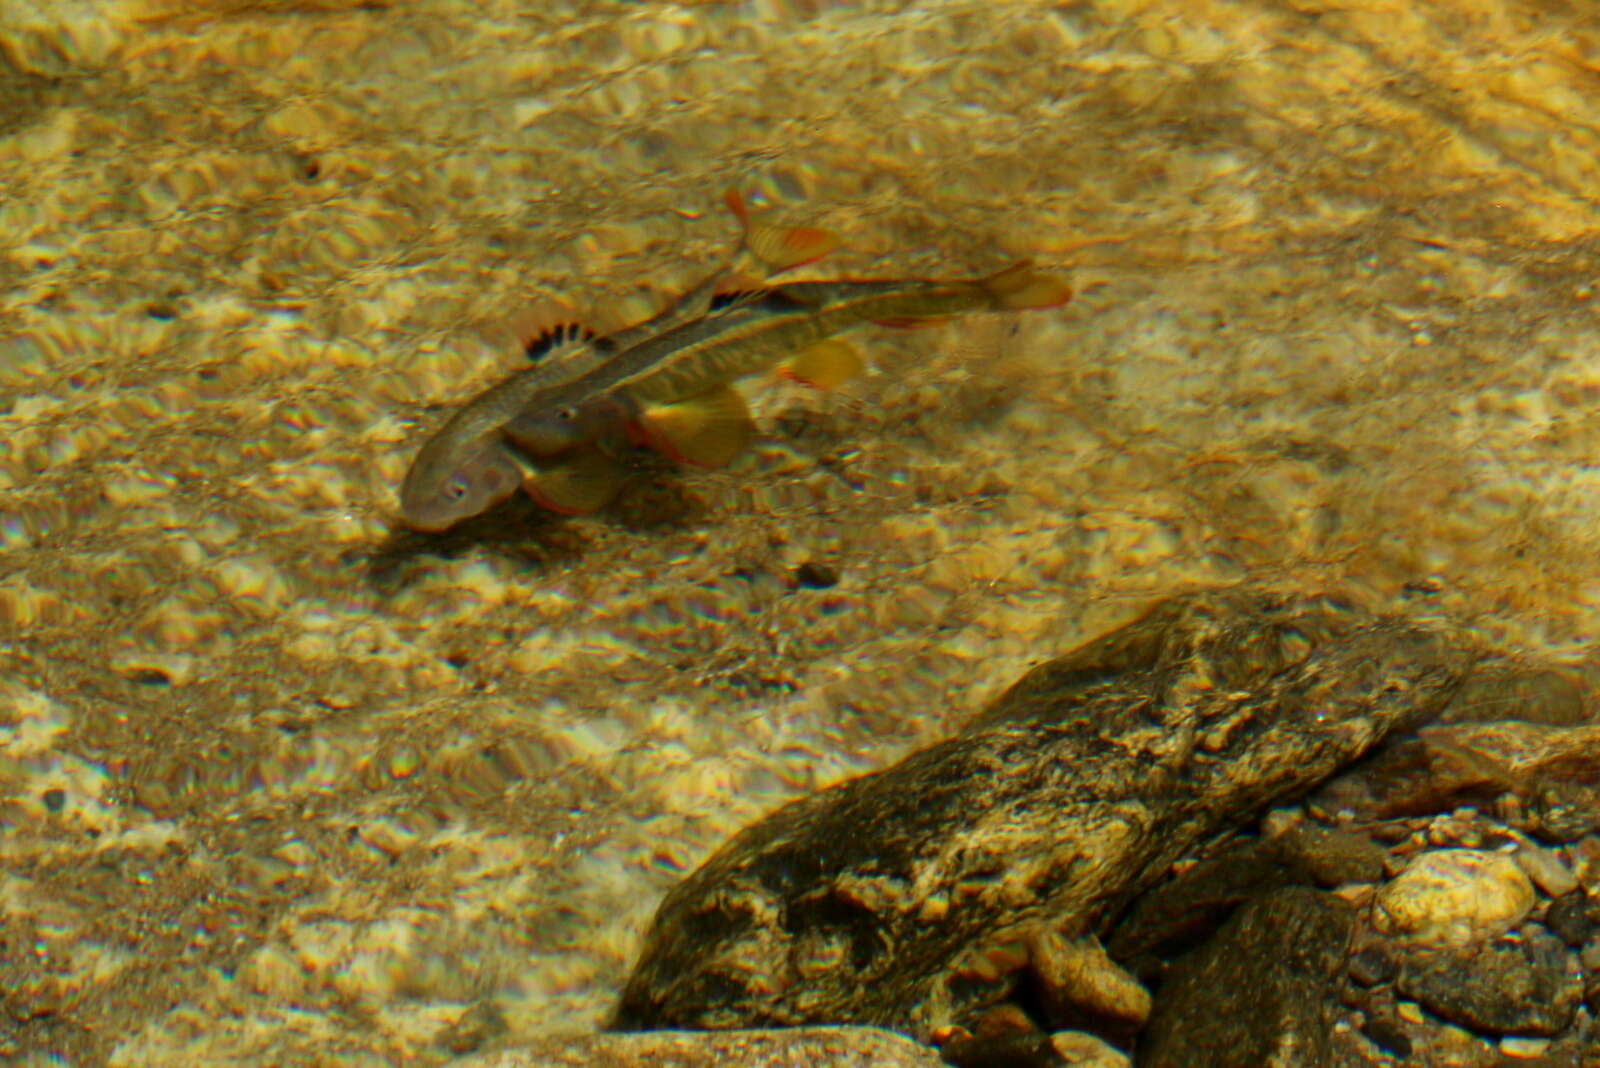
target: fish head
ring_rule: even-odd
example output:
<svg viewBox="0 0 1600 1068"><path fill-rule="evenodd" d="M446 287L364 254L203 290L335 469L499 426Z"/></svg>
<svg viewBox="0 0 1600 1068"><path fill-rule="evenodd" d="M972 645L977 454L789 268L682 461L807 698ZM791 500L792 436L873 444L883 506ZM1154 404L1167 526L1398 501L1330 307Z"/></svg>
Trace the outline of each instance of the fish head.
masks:
<svg viewBox="0 0 1600 1068"><path fill-rule="evenodd" d="M503 431L518 447L534 457L556 456L613 435L626 419L627 415L622 404L614 398L602 397L572 405L526 409L503 427Z"/></svg>
<svg viewBox="0 0 1600 1068"><path fill-rule="evenodd" d="M407 480L401 491L401 505L406 524L424 533L441 531L469 517L480 514L514 494L523 481L524 471L507 446L498 440L489 440L450 470L446 477L436 480Z"/></svg>

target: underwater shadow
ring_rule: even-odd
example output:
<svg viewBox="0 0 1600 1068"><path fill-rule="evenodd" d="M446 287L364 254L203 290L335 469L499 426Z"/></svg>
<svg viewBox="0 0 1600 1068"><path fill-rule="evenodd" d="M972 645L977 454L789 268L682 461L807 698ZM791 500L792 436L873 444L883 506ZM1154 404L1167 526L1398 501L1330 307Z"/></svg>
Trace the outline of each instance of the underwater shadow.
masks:
<svg viewBox="0 0 1600 1068"><path fill-rule="evenodd" d="M455 559L484 550L536 569L582 557L582 539L574 537L564 520L519 495L500 506L459 523L445 531L430 533L418 532L396 523L383 541L366 553L360 563L363 582L381 594L391 595L402 591L429 567L429 558Z"/></svg>
<svg viewBox="0 0 1600 1068"><path fill-rule="evenodd" d="M424 533L395 524L386 538L363 557L359 568L365 585L388 597L403 591L430 568L430 560L449 559L484 553L511 560L528 569L542 571L582 561L604 535L592 526L594 522L633 534L663 533L700 525L709 519L705 503L687 487L677 467L663 458L643 454L630 462L628 479L613 502L583 521L551 512L520 493L480 515L465 520L442 532Z"/></svg>

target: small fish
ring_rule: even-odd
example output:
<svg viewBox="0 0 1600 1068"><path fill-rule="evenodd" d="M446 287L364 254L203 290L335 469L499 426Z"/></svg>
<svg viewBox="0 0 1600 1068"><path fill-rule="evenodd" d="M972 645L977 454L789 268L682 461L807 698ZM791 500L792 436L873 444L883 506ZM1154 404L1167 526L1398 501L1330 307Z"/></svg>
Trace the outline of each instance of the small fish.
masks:
<svg viewBox="0 0 1600 1068"><path fill-rule="evenodd" d="M537 392L591 366L605 355L605 348L584 337L553 348L539 365L499 383L456 411L421 448L408 470L400 491L401 512L408 525L420 531L440 531L467 517L481 513L514 493L527 473L518 458L499 435L499 429Z"/></svg>
<svg viewBox="0 0 1600 1068"><path fill-rule="evenodd" d="M595 365L585 372L530 398L526 409L503 425L504 431L536 471L522 488L547 508L568 513L583 511L589 502L609 500L609 494L564 469L561 458L576 449L613 455L620 439L648 445L676 460L713 468L731 461L748 443L753 427L742 397L729 385L734 379L775 366L783 375L820 387L832 387L858 373L862 363L855 350L832 336L868 322L902 327L924 325L964 313L1054 307L1071 298L1067 282L1023 262L983 279L950 281L845 281L792 283L744 295L715 312L655 334ZM620 465L613 470L585 460L584 477L620 476ZM562 473L546 482L539 471L545 464Z"/></svg>
<svg viewBox="0 0 1600 1068"><path fill-rule="evenodd" d="M730 189L723 198L743 228L741 247L728 262L655 317L601 339L575 329L561 328L539 339L529 352L540 356L537 363L486 390L458 409L418 452L406 474L400 493L401 513L407 525L425 532L440 531L459 521L482 512L510 496L529 473L527 465L504 443L499 431L541 393L601 368L614 356L657 334L706 314L726 277L736 272L743 258L751 259L768 276L808 263L830 253L840 243L832 233L812 227L780 227L751 220L738 192Z"/></svg>

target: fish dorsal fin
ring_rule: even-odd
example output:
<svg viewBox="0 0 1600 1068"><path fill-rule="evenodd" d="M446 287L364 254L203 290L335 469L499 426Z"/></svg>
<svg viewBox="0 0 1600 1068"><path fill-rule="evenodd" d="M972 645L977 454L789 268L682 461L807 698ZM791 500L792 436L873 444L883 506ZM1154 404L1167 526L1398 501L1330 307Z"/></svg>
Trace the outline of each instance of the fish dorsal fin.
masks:
<svg viewBox="0 0 1600 1068"><path fill-rule="evenodd" d="M577 451L553 461L527 465L522 483L523 492L546 510L566 515L581 515L598 511L611 501L621 489L626 477L626 471L622 464L599 450L591 448Z"/></svg>
<svg viewBox="0 0 1600 1068"><path fill-rule="evenodd" d="M781 376L821 389L833 389L861 373L865 363L855 348L842 340L828 339L809 346L780 364L777 370Z"/></svg>
<svg viewBox="0 0 1600 1068"><path fill-rule="evenodd" d="M595 332L579 324L570 322L552 326L529 338L523 343L524 353L529 362L536 362L542 360L555 350L587 342L597 343L601 340Z"/></svg>
<svg viewBox="0 0 1600 1068"><path fill-rule="evenodd" d="M635 424L644 442L676 461L712 468L724 466L746 448L753 434L753 424L743 397L732 386L722 385L689 398L669 404L650 406L640 413Z"/></svg>
<svg viewBox="0 0 1600 1068"><path fill-rule="evenodd" d="M810 226L781 226L752 219L742 196L736 188L731 187L724 192L724 203L744 228L743 247L771 273L776 274L821 259L840 246L840 239L830 231Z"/></svg>
<svg viewBox="0 0 1600 1068"><path fill-rule="evenodd" d="M839 247L841 241L829 231L813 227L780 227L757 224L751 227L747 234L745 243L751 254L774 273L780 273L821 259Z"/></svg>

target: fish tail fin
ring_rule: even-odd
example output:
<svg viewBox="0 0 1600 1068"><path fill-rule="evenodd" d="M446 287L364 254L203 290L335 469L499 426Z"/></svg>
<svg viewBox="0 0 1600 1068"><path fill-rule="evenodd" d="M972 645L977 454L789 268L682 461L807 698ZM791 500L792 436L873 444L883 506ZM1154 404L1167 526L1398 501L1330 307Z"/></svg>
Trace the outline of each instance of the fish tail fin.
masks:
<svg viewBox="0 0 1600 1068"><path fill-rule="evenodd" d="M627 474L622 464L597 449L585 449L551 462L531 465L524 475L521 487L524 493L545 509L562 515L582 515L598 511L611 501L621 489Z"/></svg>
<svg viewBox="0 0 1600 1068"><path fill-rule="evenodd" d="M731 187L724 193L724 202L744 229L743 248L771 274L777 274L822 258L838 248L842 241L829 230L806 226L781 226L751 219L746 203L736 188Z"/></svg>
<svg viewBox="0 0 1600 1068"><path fill-rule="evenodd" d="M743 397L732 386L722 385L682 401L645 408L638 417L636 426L643 442L676 461L711 468L725 466L747 447L753 432L753 424Z"/></svg>
<svg viewBox="0 0 1600 1068"><path fill-rule="evenodd" d="M864 361L854 347L841 340L829 339L810 346L781 363L777 371L782 376L819 389L834 389L860 374L864 368Z"/></svg>
<svg viewBox="0 0 1600 1068"><path fill-rule="evenodd" d="M1073 294L1071 286L1060 276L1036 270L1031 262L1024 259L985 279L979 283L991 296L998 308L1009 310L1036 309L1055 307L1067 302Z"/></svg>

